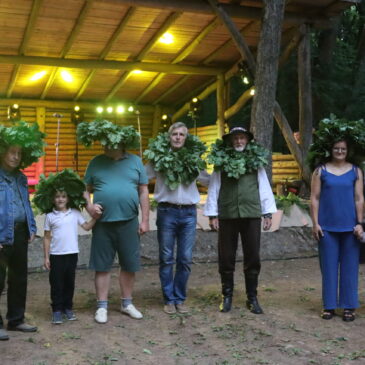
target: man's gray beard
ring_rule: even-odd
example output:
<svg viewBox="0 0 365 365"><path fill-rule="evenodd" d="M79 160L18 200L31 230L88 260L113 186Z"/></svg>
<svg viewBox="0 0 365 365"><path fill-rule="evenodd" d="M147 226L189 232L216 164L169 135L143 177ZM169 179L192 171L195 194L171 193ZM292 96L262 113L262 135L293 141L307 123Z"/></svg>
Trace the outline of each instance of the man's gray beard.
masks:
<svg viewBox="0 0 365 365"><path fill-rule="evenodd" d="M239 152L243 152L244 151L246 146L241 146L239 147L234 147L235 151Z"/></svg>

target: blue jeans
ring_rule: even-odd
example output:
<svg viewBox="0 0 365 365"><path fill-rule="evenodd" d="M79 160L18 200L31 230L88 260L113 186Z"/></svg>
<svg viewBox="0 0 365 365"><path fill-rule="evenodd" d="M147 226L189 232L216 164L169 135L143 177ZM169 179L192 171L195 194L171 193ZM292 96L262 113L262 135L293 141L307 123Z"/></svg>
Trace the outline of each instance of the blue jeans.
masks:
<svg viewBox="0 0 365 365"><path fill-rule="evenodd" d="M192 252L195 242L197 215L195 206L184 207L180 208L176 207L163 207L159 206L157 212L157 221L159 249L159 262L160 260L159 272L162 290L165 304L180 304L184 302L186 298L186 290L187 284L191 270L192 256ZM174 276L174 250L176 242L176 268Z"/></svg>

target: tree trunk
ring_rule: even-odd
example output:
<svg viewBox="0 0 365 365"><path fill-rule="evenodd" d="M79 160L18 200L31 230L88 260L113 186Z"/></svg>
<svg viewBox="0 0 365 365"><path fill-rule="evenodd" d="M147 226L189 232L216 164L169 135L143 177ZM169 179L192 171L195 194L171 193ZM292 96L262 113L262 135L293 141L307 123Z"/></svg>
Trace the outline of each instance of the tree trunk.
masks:
<svg viewBox="0 0 365 365"><path fill-rule="evenodd" d="M258 48L256 69L255 82L255 94L252 107L251 116L251 130L254 134L257 141L268 149L272 150L273 119L273 115L276 92L277 77L281 35L281 30L284 13L285 1L281 0L274 1L264 0L263 18ZM267 171L269 171L271 181L271 161Z"/></svg>

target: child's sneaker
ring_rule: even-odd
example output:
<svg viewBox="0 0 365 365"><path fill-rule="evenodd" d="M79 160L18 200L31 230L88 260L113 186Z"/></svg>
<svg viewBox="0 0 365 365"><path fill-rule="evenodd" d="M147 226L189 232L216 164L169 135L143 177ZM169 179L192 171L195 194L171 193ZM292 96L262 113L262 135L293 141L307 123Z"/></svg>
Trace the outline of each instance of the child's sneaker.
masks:
<svg viewBox="0 0 365 365"><path fill-rule="evenodd" d="M63 323L62 314L60 311L56 311L52 313L52 324L61 324Z"/></svg>
<svg viewBox="0 0 365 365"><path fill-rule="evenodd" d="M78 320L77 319L77 318L72 310L68 309L65 309L64 312L64 314L67 319L67 320L72 321Z"/></svg>

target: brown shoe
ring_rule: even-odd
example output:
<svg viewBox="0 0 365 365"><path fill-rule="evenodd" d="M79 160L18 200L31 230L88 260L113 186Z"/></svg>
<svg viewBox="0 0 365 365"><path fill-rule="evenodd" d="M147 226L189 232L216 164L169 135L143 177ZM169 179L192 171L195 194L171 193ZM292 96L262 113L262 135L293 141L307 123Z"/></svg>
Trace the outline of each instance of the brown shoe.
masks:
<svg viewBox="0 0 365 365"><path fill-rule="evenodd" d="M176 313L176 309L174 304L165 304L163 308L163 311L168 314L174 314Z"/></svg>
<svg viewBox="0 0 365 365"><path fill-rule="evenodd" d="M176 308L178 312L182 314L189 313L189 308L183 303L179 303L181 304L176 304Z"/></svg>

